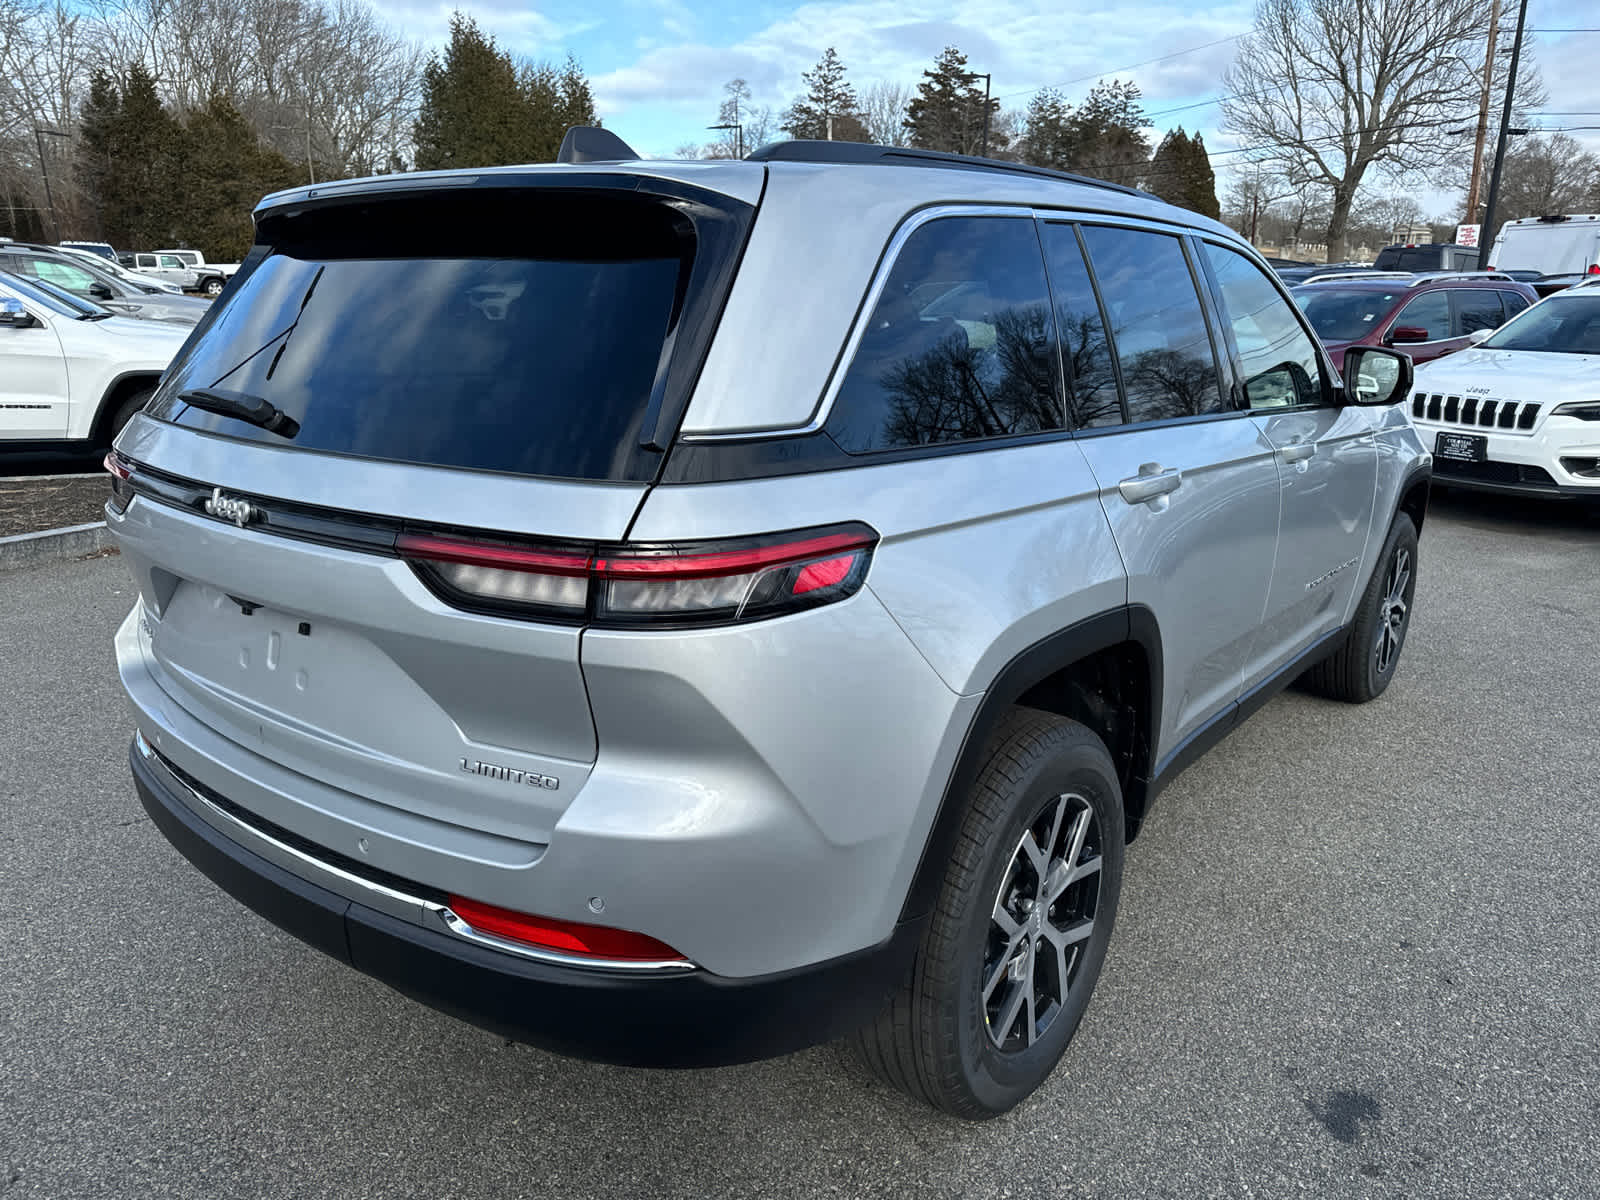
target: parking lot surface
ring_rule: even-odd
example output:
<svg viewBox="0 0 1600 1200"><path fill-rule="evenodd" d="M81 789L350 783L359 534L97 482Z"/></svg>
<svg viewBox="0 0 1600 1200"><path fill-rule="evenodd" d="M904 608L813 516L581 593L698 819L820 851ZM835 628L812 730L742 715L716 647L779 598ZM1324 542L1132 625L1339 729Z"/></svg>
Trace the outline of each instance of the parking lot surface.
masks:
<svg viewBox="0 0 1600 1200"><path fill-rule="evenodd" d="M517 1047L417 1005L269 927L190 868L144 818L125 768L131 725L115 679L110 636L133 599L125 567L115 557L0 576L0 895L0 1195L11 1198L860 1195L1088 1197L1594 1197L1600 1190L1600 794L1593 737L1600 708L1600 518L1574 509L1437 497L1423 535L1415 620L1395 685L1375 704L1353 708L1287 692L1174 784L1130 851L1118 927L1094 1002L1067 1059L1037 1096L1005 1119L974 1127L938 1116L871 1082L837 1046L724 1071L660 1073L596 1066Z"/></svg>

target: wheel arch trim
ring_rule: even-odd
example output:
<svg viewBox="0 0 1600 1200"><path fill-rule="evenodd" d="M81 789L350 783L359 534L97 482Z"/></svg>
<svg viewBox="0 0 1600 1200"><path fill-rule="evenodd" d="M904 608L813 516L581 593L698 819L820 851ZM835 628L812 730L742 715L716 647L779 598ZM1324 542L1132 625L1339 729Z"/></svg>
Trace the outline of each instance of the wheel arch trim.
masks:
<svg viewBox="0 0 1600 1200"><path fill-rule="evenodd" d="M901 911L900 921L918 919L933 907L965 813L962 798L981 770L983 750L1002 715L1031 688L1058 672L1104 651L1130 642L1143 650L1148 671L1148 712L1144 714L1147 754L1142 771L1135 773L1124 801L1130 812L1144 807L1156 731L1160 728L1163 671L1160 630L1153 611L1142 605L1125 605L1073 623L1020 651L998 671L970 720L935 813Z"/></svg>

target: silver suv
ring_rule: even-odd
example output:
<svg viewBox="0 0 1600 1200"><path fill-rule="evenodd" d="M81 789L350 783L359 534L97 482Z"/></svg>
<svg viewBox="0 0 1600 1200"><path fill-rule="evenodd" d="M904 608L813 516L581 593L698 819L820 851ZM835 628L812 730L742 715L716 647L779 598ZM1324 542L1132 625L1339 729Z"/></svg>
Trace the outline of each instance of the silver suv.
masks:
<svg viewBox="0 0 1600 1200"><path fill-rule="evenodd" d="M740 1062L848 1033L884 1080L963 1117L1003 1113L1046 1079L1080 1021L1108 948L1128 841L1164 784L1281 687L1304 675L1328 695L1363 702L1388 686L1406 635L1431 463L1396 400L1409 395L1409 360L1381 347L1349 350L1341 380L1262 259L1226 227L1123 188L1020 167L879 147L792 141L735 162L592 161L600 134L573 134L560 165L376 178L280 193L258 207L256 248L115 450L109 520L140 593L116 645L138 724L130 761L145 808L180 852L235 897L309 943L429 1004L533 1045L614 1062L681 1066Z"/></svg>

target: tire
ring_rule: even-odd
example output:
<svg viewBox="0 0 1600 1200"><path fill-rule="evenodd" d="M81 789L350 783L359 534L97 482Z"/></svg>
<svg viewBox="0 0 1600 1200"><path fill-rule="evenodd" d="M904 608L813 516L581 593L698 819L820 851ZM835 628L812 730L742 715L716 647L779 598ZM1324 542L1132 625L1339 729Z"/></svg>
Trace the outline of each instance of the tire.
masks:
<svg viewBox="0 0 1600 1200"><path fill-rule="evenodd" d="M137 412L143 409L155 392L153 386L137 390L127 397L114 413L108 431L107 444L114 442L117 436Z"/></svg>
<svg viewBox="0 0 1600 1200"><path fill-rule="evenodd" d="M918 1099L965 1119L987 1119L1004 1113L1031 1094L1052 1073L1082 1019L1107 951L1121 884L1125 829L1117 771L1102 741L1077 722L1029 709L1015 709L1003 719L986 746L986 761L968 797L963 827L909 977L875 1022L852 1035L856 1052L872 1074ZM1043 911L1038 903L1040 876L1064 887ZM1066 880L1066 862L1077 862L1079 880ZM1054 866L1040 873L1035 851ZM1068 984L1063 1002L1059 986L1063 964ZM1000 911L1013 929L1001 927Z"/></svg>
<svg viewBox="0 0 1600 1200"><path fill-rule="evenodd" d="M1409 516L1401 512L1396 516L1372 576L1358 606L1356 619L1346 640L1334 654L1309 670L1301 679L1307 689L1327 697L1351 703L1365 703L1381 695L1393 680L1409 627L1417 575L1419 537Z"/></svg>
<svg viewBox="0 0 1600 1200"><path fill-rule="evenodd" d="M206 280L201 289L203 295L210 299L214 299L220 295L225 285L225 281L220 278L213 277Z"/></svg>

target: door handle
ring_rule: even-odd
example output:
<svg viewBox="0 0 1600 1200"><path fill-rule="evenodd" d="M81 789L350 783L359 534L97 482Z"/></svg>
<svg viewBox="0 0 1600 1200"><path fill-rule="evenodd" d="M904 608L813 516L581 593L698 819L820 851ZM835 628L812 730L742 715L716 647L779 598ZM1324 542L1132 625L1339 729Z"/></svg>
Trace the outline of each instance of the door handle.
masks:
<svg viewBox="0 0 1600 1200"><path fill-rule="evenodd" d="M1278 452L1281 460L1285 463L1297 463L1305 461L1313 457L1316 453L1316 443L1312 441L1295 440L1280 448Z"/></svg>
<svg viewBox="0 0 1600 1200"><path fill-rule="evenodd" d="M1146 503L1157 500L1176 490L1182 482L1181 472L1175 469L1165 469L1158 463L1145 463L1140 466L1138 475L1119 482L1118 489L1121 496L1129 504Z"/></svg>

